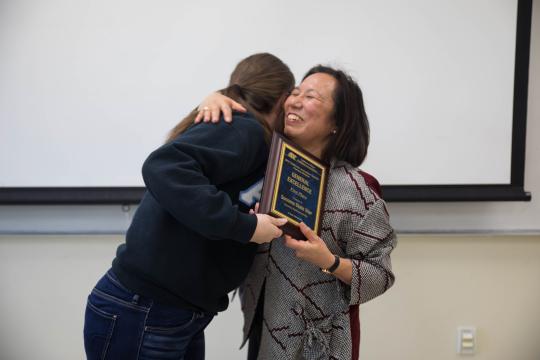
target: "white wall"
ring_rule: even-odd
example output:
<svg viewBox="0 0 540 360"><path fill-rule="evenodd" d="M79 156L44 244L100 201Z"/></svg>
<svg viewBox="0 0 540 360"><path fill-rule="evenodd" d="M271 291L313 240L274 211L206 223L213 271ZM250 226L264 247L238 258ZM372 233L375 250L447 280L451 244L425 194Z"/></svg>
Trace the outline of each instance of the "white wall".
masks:
<svg viewBox="0 0 540 360"><path fill-rule="evenodd" d="M458 325L475 325L478 332L478 353L473 359L484 360L537 360L540 356L540 326L538 305L540 301L540 236L410 236L400 236L400 243L393 255L393 265L397 278L396 285L385 295L361 307L361 358L381 360L449 360L458 358L455 351L456 329ZM0 236L0 282L2 290L0 297L0 358L12 360L63 360L84 359L82 328L86 297L96 281L108 267L117 245L122 242L122 236L65 236ZM245 358L245 349L239 351L242 324L238 301L234 301L226 312L219 314L207 330L207 359L232 360Z"/></svg>
<svg viewBox="0 0 540 360"><path fill-rule="evenodd" d="M540 331L540 280L540 236L402 236L393 257L393 266L397 276L395 287L389 293L361 307L361 359L414 360L448 360L461 358L456 353L456 332L459 325L473 326L477 327L477 354L471 359L480 360L540 360L540 343L537 338Z"/></svg>

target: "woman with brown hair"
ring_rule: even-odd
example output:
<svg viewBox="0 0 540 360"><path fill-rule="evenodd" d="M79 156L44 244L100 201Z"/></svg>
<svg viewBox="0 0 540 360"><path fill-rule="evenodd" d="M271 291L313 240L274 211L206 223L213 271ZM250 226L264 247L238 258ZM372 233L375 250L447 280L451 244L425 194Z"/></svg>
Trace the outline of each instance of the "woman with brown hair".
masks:
<svg viewBox="0 0 540 360"><path fill-rule="evenodd" d="M257 199L253 196L261 186L267 159L269 136L285 98L294 85L294 78L288 67L278 58L269 53L253 55L241 61L231 75L229 86L221 92L241 103L249 112L235 115L233 124L193 125L196 112L190 114L172 130L166 143L150 154L144 163L142 173L147 190L127 231L125 243L119 246L111 268L99 281L89 296L85 316L84 332L85 348L88 359L139 359L146 358L204 359L204 330L215 314L228 306L227 294L243 281L252 263L258 244L268 242L281 235L280 227L285 220L248 212Z"/></svg>
<svg viewBox="0 0 540 360"><path fill-rule="evenodd" d="M253 265L246 280L241 287L242 308L244 315L244 342L249 339L248 360L298 359L359 359L359 324L358 305L381 295L395 282L391 267L390 254L396 245L396 236L389 222L389 216L377 180L358 169L366 156L369 143L369 123L365 112L362 93L355 81L342 71L324 66L317 66L308 71L301 84L292 91L284 105L284 134L307 151L331 164L320 237L304 224L299 226L308 241L299 241L288 236L260 246ZM212 95L202 104L208 106L208 111L202 108L199 118L211 119L219 110L233 107L240 109L239 105L219 95Z"/></svg>

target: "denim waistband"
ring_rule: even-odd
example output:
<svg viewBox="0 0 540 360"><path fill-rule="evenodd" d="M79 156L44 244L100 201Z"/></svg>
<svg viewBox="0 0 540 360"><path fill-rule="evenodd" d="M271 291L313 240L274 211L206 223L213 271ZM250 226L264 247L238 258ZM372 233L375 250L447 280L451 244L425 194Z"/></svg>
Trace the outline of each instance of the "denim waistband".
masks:
<svg viewBox="0 0 540 360"><path fill-rule="evenodd" d="M105 297L110 296L125 303L125 304L135 308L139 308L139 310L147 310L151 307L153 303L152 299L136 293L130 290L123 285L111 269L98 281L94 289L97 294Z"/></svg>

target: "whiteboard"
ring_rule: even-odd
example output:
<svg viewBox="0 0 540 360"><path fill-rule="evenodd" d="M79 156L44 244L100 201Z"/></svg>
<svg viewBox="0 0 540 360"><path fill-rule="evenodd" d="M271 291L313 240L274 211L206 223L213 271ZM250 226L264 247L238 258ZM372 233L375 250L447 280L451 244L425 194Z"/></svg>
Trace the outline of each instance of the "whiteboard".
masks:
<svg viewBox="0 0 540 360"><path fill-rule="evenodd" d="M221 1L150 1L12 0L0 4L0 187L143 187L140 169L146 155L163 142L167 132L210 91L224 87L235 64L245 56L264 51L277 55L291 67L298 81L311 66L321 63L340 67L351 73L363 89L372 137L368 158L362 168L372 173L385 185L509 184L511 180L512 122L516 38L517 0L491 0L333 1Z"/></svg>

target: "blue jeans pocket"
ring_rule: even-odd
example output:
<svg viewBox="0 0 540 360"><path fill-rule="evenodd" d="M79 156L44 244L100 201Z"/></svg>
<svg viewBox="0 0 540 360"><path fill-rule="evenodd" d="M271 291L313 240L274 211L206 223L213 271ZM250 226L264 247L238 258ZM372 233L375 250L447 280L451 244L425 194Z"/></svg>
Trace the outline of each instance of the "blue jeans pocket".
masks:
<svg viewBox="0 0 540 360"><path fill-rule="evenodd" d="M88 359L105 359L114 329L117 316L106 312L100 309L92 303L93 293L88 298L85 314L84 334L85 350Z"/></svg>
<svg viewBox="0 0 540 360"><path fill-rule="evenodd" d="M203 331L214 315L205 315L199 312L177 309L174 310L166 306L158 306L151 309L148 319L140 352L141 358L158 358L170 356L170 358L189 359L204 359L204 336Z"/></svg>
<svg viewBox="0 0 540 360"><path fill-rule="evenodd" d="M91 360L118 359L136 359L144 330L145 319L151 306L151 301L136 294L123 287L113 276L113 274L109 272L98 281L88 298L85 315L84 332L84 342L87 359Z"/></svg>
<svg viewBox="0 0 540 360"><path fill-rule="evenodd" d="M184 319L176 319L175 324L173 324L162 326L145 326L145 332L166 335L171 335L176 334L186 329L193 324L198 317L197 313L191 312L186 311L187 315Z"/></svg>

